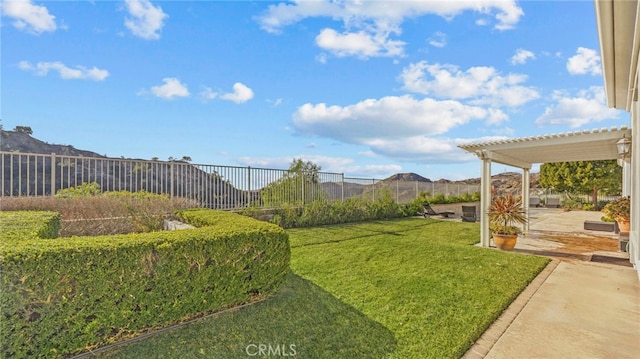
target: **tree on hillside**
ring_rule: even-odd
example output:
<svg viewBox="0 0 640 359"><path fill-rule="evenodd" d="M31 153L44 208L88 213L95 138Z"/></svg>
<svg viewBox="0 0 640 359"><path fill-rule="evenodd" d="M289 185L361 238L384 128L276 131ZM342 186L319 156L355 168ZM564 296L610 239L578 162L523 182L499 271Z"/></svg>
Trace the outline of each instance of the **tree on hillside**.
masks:
<svg viewBox="0 0 640 359"><path fill-rule="evenodd" d="M270 207L277 207L285 204L298 205L303 205L324 198L324 192L321 188L319 178L320 166L312 162L294 158L288 171L280 179L269 184L261 190L261 197L264 205Z"/></svg>
<svg viewBox="0 0 640 359"><path fill-rule="evenodd" d="M31 135L33 134L33 130L28 126L16 126L13 131L16 132L21 133L25 133L29 135Z"/></svg>
<svg viewBox="0 0 640 359"><path fill-rule="evenodd" d="M611 194L619 194L621 190L622 176L622 170L615 160L603 160L601 161L589 161L563 162L543 164L540 169L540 185L544 188L549 188L564 192L570 197L577 194L584 194L591 195L594 207L597 208L598 202L598 193Z"/></svg>

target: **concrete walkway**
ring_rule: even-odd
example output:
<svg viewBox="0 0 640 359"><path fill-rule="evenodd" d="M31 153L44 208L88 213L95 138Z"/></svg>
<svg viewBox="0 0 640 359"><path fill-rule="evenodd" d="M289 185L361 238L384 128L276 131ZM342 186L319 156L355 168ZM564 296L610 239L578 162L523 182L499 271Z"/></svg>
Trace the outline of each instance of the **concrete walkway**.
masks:
<svg viewBox="0 0 640 359"><path fill-rule="evenodd" d="M517 250L526 253L571 253L566 256L552 256L553 260L489 328L466 354L464 358L640 358L640 282L637 271L624 262L627 253L617 252L615 235L601 232L593 233L582 228L583 221L587 219L595 220L599 218L585 218L585 216L598 216L597 212L569 212L542 210L532 214L531 233L518 241ZM622 259L616 264L591 262L594 256Z"/></svg>

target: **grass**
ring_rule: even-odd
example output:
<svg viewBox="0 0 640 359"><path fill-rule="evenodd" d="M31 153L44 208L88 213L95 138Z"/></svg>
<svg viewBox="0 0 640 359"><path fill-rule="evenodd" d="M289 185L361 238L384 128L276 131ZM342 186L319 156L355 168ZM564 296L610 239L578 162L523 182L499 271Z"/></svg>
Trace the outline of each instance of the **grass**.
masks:
<svg viewBox="0 0 640 359"><path fill-rule="evenodd" d="M222 313L178 329L163 333L102 355L109 358L249 358L261 345L291 355L292 344L297 358L459 358L478 337L547 263L549 259L480 248L470 245L478 241L478 224L411 218L406 219L290 230L292 250L292 272L283 288L273 297L249 307Z"/></svg>

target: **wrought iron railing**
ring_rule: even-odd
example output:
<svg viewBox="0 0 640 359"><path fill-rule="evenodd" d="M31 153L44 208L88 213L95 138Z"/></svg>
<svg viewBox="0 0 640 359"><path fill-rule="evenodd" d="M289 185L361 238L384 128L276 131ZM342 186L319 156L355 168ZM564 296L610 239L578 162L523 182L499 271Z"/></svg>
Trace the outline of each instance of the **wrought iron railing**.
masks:
<svg viewBox="0 0 640 359"><path fill-rule="evenodd" d="M396 180L388 181L373 179L346 177L342 173L319 172L291 172L287 170L247 167L195 164L184 161L161 161L97 157L73 156L11 152L0 152L0 170L2 177L0 184L0 197L33 196L52 196L62 189L79 186L85 183L97 183L102 191L145 191L196 200L204 207L219 209L237 209L252 206L263 208L274 207L285 203L302 204L318 199L336 201L356 197L372 201L384 194L390 195L399 203L408 203L424 192L448 196L479 191L479 186L471 185Z"/></svg>

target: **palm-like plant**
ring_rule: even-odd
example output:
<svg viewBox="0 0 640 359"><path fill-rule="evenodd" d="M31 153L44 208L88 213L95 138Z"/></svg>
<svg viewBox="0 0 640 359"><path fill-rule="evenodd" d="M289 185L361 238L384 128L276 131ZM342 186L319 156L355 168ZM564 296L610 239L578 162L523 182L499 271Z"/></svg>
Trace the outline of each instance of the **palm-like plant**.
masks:
<svg viewBox="0 0 640 359"><path fill-rule="evenodd" d="M516 235L521 232L520 228L515 225L527 223L526 213L522 205L521 197L512 195L507 195L494 198L489 209L488 214L490 225L490 229L495 233L501 234Z"/></svg>

